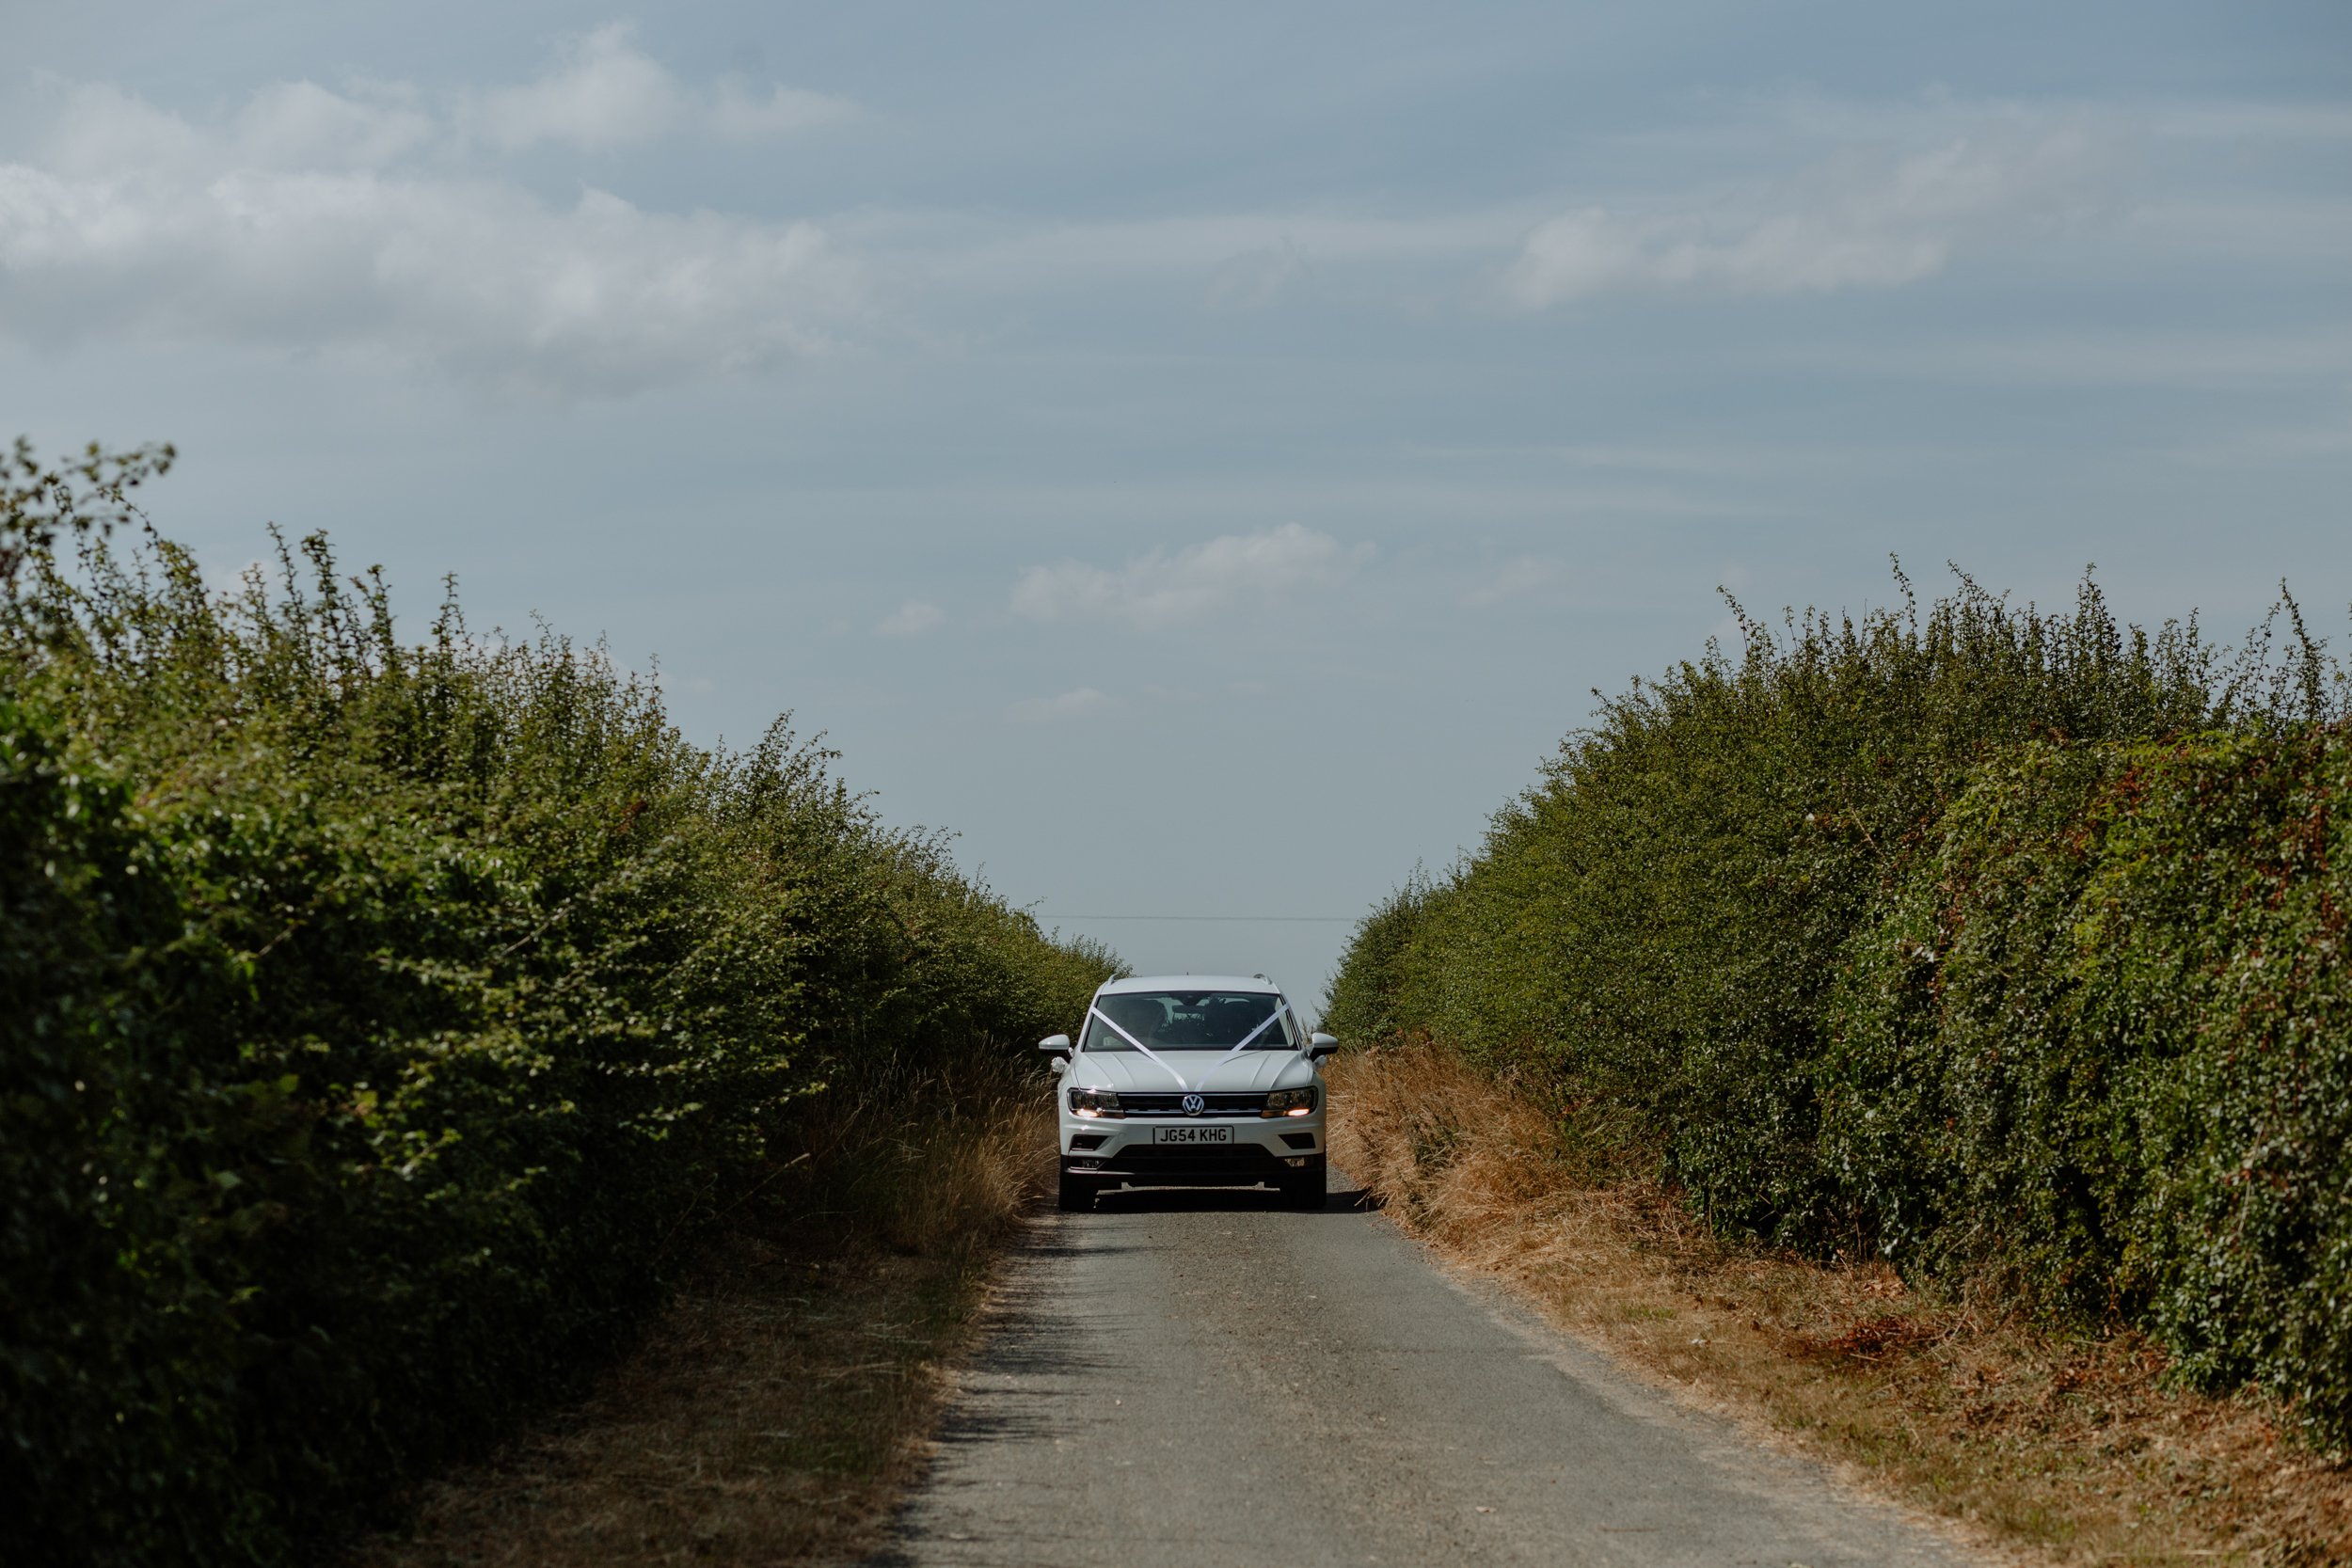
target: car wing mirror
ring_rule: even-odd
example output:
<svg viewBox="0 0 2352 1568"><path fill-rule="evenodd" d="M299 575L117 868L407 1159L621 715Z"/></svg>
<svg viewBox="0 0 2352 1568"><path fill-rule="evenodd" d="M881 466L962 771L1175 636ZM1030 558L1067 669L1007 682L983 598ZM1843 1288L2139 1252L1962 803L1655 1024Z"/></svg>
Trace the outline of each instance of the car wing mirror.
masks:
<svg viewBox="0 0 2352 1568"><path fill-rule="evenodd" d="M1340 1048L1341 1042L1334 1037L1326 1033L1316 1032L1311 1037L1307 1053L1309 1059L1317 1061L1334 1054Z"/></svg>
<svg viewBox="0 0 2352 1568"><path fill-rule="evenodd" d="M1066 1064L1072 1059L1073 1044L1069 1035L1057 1034L1048 1037L1039 1042L1038 1050L1050 1054L1057 1061Z"/></svg>

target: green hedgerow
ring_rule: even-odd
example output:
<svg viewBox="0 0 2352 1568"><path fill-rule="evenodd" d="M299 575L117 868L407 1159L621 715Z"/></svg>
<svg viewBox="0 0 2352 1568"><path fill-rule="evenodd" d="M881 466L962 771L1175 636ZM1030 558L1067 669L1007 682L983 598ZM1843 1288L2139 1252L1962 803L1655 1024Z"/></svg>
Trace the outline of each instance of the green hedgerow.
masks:
<svg viewBox="0 0 2352 1568"><path fill-rule="evenodd" d="M402 642L381 580L345 578L318 537L227 597L208 593L187 553L151 535L126 554L75 521L88 497L33 484L11 491L0 582L0 1559L47 1562L286 1562L397 1498L404 1482L466 1449L626 1328L701 1225L756 1180L799 1106L846 1066L937 1061L1066 1027L1113 962L1100 950L1063 943L957 872L939 839L892 832L783 723L748 753L705 752L679 736L652 688L561 638L475 638L450 602L422 642Z"/></svg>
<svg viewBox="0 0 2352 1568"><path fill-rule="evenodd" d="M1740 660L1711 655L1613 702L1445 882L1409 889L1368 919L1333 986L1334 1023L1360 1037L1428 1033L1567 1100L1609 1106L1718 1228L1819 1252L1879 1250L1914 1275L1997 1280L2050 1312L2146 1323L2204 1383L2260 1382L2294 1406L2318 1442L2351 1443L2352 1042L2343 1012L2344 686L2285 600L2295 646L2278 662L2261 636L2226 662L2183 626L2150 636L2116 625L2088 580L2071 614L2018 613L1966 581L1931 610L1792 621L1783 638L1751 626Z"/></svg>

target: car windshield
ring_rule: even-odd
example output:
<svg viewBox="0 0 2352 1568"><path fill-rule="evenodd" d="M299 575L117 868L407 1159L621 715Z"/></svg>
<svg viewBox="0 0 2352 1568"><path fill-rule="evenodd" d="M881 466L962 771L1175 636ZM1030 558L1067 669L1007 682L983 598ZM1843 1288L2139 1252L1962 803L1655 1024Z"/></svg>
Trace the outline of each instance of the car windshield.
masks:
<svg viewBox="0 0 2352 1568"><path fill-rule="evenodd" d="M1168 1050L1231 1049L1248 1039L1250 1049L1294 1050L1279 997L1264 992L1166 991L1116 993L1098 996L1087 1024L1082 1049L1090 1052L1132 1052L1136 1047L1119 1030L1155 1052ZM1120 1028L1106 1026L1104 1016Z"/></svg>

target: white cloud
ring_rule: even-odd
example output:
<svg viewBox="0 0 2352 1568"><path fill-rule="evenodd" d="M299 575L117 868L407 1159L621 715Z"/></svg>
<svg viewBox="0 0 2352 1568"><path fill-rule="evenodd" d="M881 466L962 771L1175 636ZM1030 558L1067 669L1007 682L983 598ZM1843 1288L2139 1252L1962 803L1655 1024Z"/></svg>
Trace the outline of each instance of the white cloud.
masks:
<svg viewBox="0 0 2352 1568"><path fill-rule="evenodd" d="M706 212L675 216L646 212L612 194L588 188L570 209L551 209L511 187L482 182L389 179L373 172L308 173L230 170L199 186L158 182L77 182L17 165L0 165L0 328L35 341L99 334L337 349L562 388L620 391L691 375L759 367L819 346L829 321L855 313L858 274L812 224L764 224Z"/></svg>
<svg viewBox="0 0 2352 1568"><path fill-rule="evenodd" d="M215 177L227 168L334 170L381 166L426 146L439 132L435 119L416 106L413 94L403 88L365 86L345 96L303 81L260 88L217 129L208 132L107 85L82 85L64 91L26 166L67 180L102 183L132 179L196 181Z"/></svg>
<svg viewBox="0 0 2352 1568"><path fill-rule="evenodd" d="M967 286L1025 293L1064 278L1120 281L1188 280L1210 309L1245 309L1263 305L1329 271L1439 272L1450 277L1521 240L1543 208L1524 204L1396 217L1354 216L1311 207L1255 213L1175 214L1098 222L1046 222L978 213L867 209L844 218L863 239L924 255L934 278Z"/></svg>
<svg viewBox="0 0 2352 1568"><path fill-rule="evenodd" d="M300 82L264 88L222 120L200 125L103 86L68 92L31 162L0 162L0 334L52 343L95 335L165 341L222 341L437 366L480 378L574 390L627 391L660 382L755 368L820 349L865 310L864 272L814 223L763 221L709 212L659 214L591 186L562 207L463 162L458 123L472 111L430 112L413 88L372 84L342 93ZM737 88L691 95L609 29L595 35L558 75L501 99L487 120L505 146L563 137L585 144L649 134L702 111L713 134L742 135L797 113L788 93L755 103Z"/></svg>
<svg viewBox="0 0 2352 1568"><path fill-rule="evenodd" d="M396 85L345 97L306 81L270 86L254 93L234 119L231 141L237 160L254 166L294 169L382 167L430 144L438 131L434 118L419 106L415 93Z"/></svg>
<svg viewBox="0 0 2352 1568"><path fill-rule="evenodd" d="M2195 467L2240 467L2275 472L2280 466L2317 461L2339 461L2352 453L2352 415L2323 415L2318 421L2226 431L2190 444L2169 447L2163 454L2168 462Z"/></svg>
<svg viewBox="0 0 2352 1568"><path fill-rule="evenodd" d="M2163 105L2150 116L2153 131L2162 135L2219 141L2235 146L2251 139L2318 143L2352 140L2352 108L2340 103L2308 102L2194 101Z"/></svg>
<svg viewBox="0 0 2352 1568"><path fill-rule="evenodd" d="M631 26L612 22L564 45L556 69L531 83L479 92L461 110L461 119L471 133L508 151L551 142L594 150L648 141L687 131L701 131L739 140L786 134L853 117L855 107L843 98L777 87L765 98L755 98L739 81L726 80L708 89L691 88L634 45Z"/></svg>
<svg viewBox="0 0 2352 1568"><path fill-rule="evenodd" d="M687 115L689 94L667 70L630 45L630 27L615 22L566 45L559 68L529 84L494 89L481 94L465 117L470 128L494 144L511 150L551 141L595 150L652 139L672 132Z"/></svg>
<svg viewBox="0 0 2352 1568"><path fill-rule="evenodd" d="M876 625L876 631L882 635L900 637L918 636L941 625L946 615L936 605L922 600L909 600Z"/></svg>
<svg viewBox="0 0 2352 1568"><path fill-rule="evenodd" d="M1462 603L1472 608L1484 608L1551 586L1559 580L1561 575L1558 563L1532 556L1522 556L1513 561L1486 580L1474 586L1462 596Z"/></svg>
<svg viewBox="0 0 2352 1568"><path fill-rule="evenodd" d="M2114 155L2106 140L2079 123L2020 130L1999 127L1904 156L1851 152L1756 196L1723 198L1648 214L1624 214L1597 205L1563 214L1530 233L1502 282L1507 298L1527 309L1618 291L1766 294L1901 285L1934 275L1957 247L2020 226L2096 211Z"/></svg>
<svg viewBox="0 0 2352 1568"><path fill-rule="evenodd" d="M777 85L763 97L753 95L739 80L722 80L706 111L705 119L712 133L730 140L748 141L787 135L855 119L860 111L849 99Z"/></svg>
<svg viewBox="0 0 2352 1568"><path fill-rule="evenodd" d="M1292 284L1310 271L1297 246L1287 239L1279 245L1260 247L1230 257L1214 271L1205 302L1211 310L1239 312L1262 309L1271 304Z"/></svg>
<svg viewBox="0 0 2352 1568"><path fill-rule="evenodd" d="M1873 342L1860 346L1823 344L1787 356L1789 363L1812 369L1941 381L2080 386L2185 387L2216 389L2295 388L2326 393L2342 388L2352 372L2352 332L2323 322L2293 331L2059 331L2041 327L2026 335L1973 332Z"/></svg>
<svg viewBox="0 0 2352 1568"><path fill-rule="evenodd" d="M1347 548L1327 534L1292 523L1255 534L1224 536L1174 552L1155 550L1114 570L1071 562L1028 568L1012 591L1012 612L1037 620L1089 619L1120 622L1141 628L1153 629L1209 619L1251 606L1276 603L1295 588L1330 584L1346 575L1369 554L1369 546Z"/></svg>
<svg viewBox="0 0 2352 1568"><path fill-rule="evenodd" d="M1088 686L1049 698L1030 699L1013 704L1007 711L1015 721L1028 723L1053 722L1086 718L1104 712L1116 705L1111 698L1098 689Z"/></svg>

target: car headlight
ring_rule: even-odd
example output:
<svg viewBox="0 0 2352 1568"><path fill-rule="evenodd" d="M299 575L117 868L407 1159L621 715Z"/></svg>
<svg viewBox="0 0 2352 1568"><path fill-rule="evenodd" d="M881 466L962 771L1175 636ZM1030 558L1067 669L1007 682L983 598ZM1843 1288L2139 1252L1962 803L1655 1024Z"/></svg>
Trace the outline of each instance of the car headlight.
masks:
<svg viewBox="0 0 2352 1568"><path fill-rule="evenodd" d="M1086 1118L1107 1117L1123 1117L1123 1113L1117 1094L1112 1090L1073 1087L1068 1091L1070 1108L1076 1116Z"/></svg>
<svg viewBox="0 0 2352 1568"><path fill-rule="evenodd" d="M1311 1114L1316 1104L1317 1091L1313 1086L1274 1091L1268 1095L1262 1116L1266 1117L1303 1117Z"/></svg>

